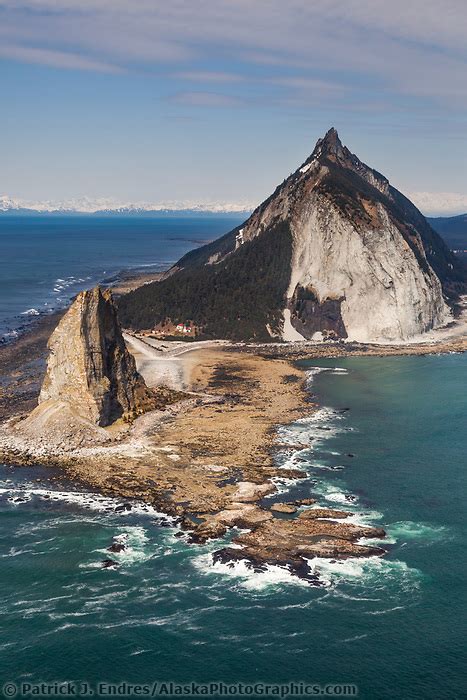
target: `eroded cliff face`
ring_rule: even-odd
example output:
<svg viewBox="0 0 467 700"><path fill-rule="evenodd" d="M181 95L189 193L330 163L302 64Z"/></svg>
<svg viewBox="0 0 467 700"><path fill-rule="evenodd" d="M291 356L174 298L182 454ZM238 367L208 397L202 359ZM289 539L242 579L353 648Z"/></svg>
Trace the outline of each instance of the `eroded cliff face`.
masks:
<svg viewBox="0 0 467 700"><path fill-rule="evenodd" d="M404 239L382 205L375 206L374 221L371 225L358 227L343 217L334 204L320 202L320 194L312 197L317 203L302 213L300 224L293 227L294 235L294 246L291 278L287 296L292 309L292 324L300 333L303 328L305 337L311 337L307 330L307 314L300 316L300 308L294 298L300 288L313 292L316 297L318 310L334 303L336 323L328 328L322 322L320 330L332 330L338 336L360 341L405 340L448 322L450 318L449 309L444 299L441 283L429 264L421 265L413 250Z"/></svg>
<svg viewBox="0 0 467 700"><path fill-rule="evenodd" d="M151 396L142 377L137 372L134 358L126 348L110 291L97 287L92 290L81 292L59 324L49 340L49 355L46 375L40 392L39 406L47 402L63 401L72 405L75 411L96 425L106 426L121 418L132 418L142 411Z"/></svg>
<svg viewBox="0 0 467 700"><path fill-rule="evenodd" d="M204 337L225 337L243 340L262 340L280 336L289 341L325 336L367 342L404 342L452 320L451 310L459 296L467 292L466 270L411 202L393 187L384 176L364 164L341 143L335 130L331 129L317 144L311 156L262 203L245 223L220 239L187 254L171 269L164 280L134 291L119 302L124 323L133 328L151 328L169 319L177 322L188 317Z"/></svg>
<svg viewBox="0 0 467 700"><path fill-rule="evenodd" d="M53 443L63 443L67 448L109 441L112 437L104 428L113 424L119 419L129 421L141 413L155 406L155 397L137 371L134 358L126 348L110 291L97 287L79 294L50 337L47 368L39 398L39 403L29 416L17 425L23 434Z"/></svg>
<svg viewBox="0 0 467 700"><path fill-rule="evenodd" d="M406 340L430 329L445 325L451 318L441 282L427 256L427 246L432 259L450 253L425 242L413 219L421 216L413 206L391 187L385 178L363 164L341 144L335 131L331 130L317 145L311 157L277 189L275 193L255 212L243 228L242 235L245 241L254 239L278 220L288 220L293 235L291 273L285 305L290 314L286 314L283 335L286 340L297 340L297 331L303 338L311 338L317 333L365 342ZM397 196L404 200L405 212Z"/></svg>

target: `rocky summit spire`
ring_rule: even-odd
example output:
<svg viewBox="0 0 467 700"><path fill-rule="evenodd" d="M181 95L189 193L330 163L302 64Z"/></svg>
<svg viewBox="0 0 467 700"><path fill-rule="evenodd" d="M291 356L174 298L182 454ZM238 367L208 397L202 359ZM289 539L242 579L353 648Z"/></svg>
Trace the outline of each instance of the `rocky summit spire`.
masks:
<svg viewBox="0 0 467 700"><path fill-rule="evenodd" d="M319 139L315 147L314 152L315 157L322 156L329 156L342 157L344 153L344 150L337 131L334 127L331 127L322 139Z"/></svg>

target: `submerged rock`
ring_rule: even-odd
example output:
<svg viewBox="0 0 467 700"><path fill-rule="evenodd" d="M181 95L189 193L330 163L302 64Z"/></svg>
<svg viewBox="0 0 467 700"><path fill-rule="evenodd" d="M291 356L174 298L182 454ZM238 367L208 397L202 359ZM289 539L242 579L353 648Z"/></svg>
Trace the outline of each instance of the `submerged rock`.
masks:
<svg viewBox="0 0 467 700"><path fill-rule="evenodd" d="M245 550L227 547L212 553L213 564L219 563L233 569L237 563L243 562L246 568L258 573L262 573L268 570L268 564L277 565L287 570L291 574L307 581L310 585L317 586L323 585L317 574L312 573L311 567L304 559L284 557L281 561L265 561L259 556L257 557L252 551L246 552Z"/></svg>
<svg viewBox="0 0 467 700"><path fill-rule="evenodd" d="M114 553L119 553L123 551L125 551L126 548L124 544L119 542L114 542L114 543L110 545L107 549L107 551Z"/></svg>
<svg viewBox="0 0 467 700"><path fill-rule="evenodd" d="M119 563L117 561L110 559L106 559L102 561L102 568L117 568L119 567Z"/></svg>

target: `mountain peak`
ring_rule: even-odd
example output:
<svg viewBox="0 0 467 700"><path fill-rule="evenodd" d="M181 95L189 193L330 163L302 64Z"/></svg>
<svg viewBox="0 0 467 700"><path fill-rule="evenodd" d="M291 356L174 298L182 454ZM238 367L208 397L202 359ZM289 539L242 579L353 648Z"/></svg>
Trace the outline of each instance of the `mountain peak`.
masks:
<svg viewBox="0 0 467 700"><path fill-rule="evenodd" d="M317 143L312 155L276 188L243 224L221 238L184 256L164 280L144 287L119 300L119 311L127 326L150 330L189 319L201 337L267 340L272 336L290 340L322 338L346 338L362 342L391 342L408 339L449 322L451 317L447 301L455 300L467 281L459 263L416 208L379 173L365 164L341 143L336 129L332 128ZM182 285L187 297L180 304L180 289Z"/></svg>
<svg viewBox="0 0 467 700"><path fill-rule="evenodd" d="M316 157L323 156L328 156L341 157L344 152L343 146L339 138L337 130L333 127L331 127L322 139L319 139L315 147L313 155Z"/></svg>

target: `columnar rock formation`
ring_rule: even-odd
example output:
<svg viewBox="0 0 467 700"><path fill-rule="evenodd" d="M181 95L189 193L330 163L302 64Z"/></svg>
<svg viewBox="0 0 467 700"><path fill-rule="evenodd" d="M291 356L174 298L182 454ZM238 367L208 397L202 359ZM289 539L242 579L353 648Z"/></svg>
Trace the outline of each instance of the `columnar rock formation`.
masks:
<svg viewBox="0 0 467 700"><path fill-rule="evenodd" d="M64 401L72 404L81 415L97 425L106 426L118 419L134 416L144 408L149 396L144 380L137 372L134 358L126 348L110 291L97 287L91 290L81 292L59 324L49 340L49 355L46 375L40 392L39 405L53 401Z"/></svg>
<svg viewBox="0 0 467 700"><path fill-rule="evenodd" d="M164 280L134 291L121 300L120 309L125 324L137 328L149 328L168 319L175 321L189 319L205 336L268 339L271 335L289 340L309 339L318 334L367 342L406 340L451 321L451 308L458 294L466 292L466 273L463 267L413 204L392 186L384 176L363 163L342 144L332 128L317 144L311 156L262 203L245 223L222 238L183 257Z"/></svg>
<svg viewBox="0 0 467 700"><path fill-rule="evenodd" d="M136 370L135 360L127 349L123 338L111 292L97 287L79 294L49 339L49 354L46 373L39 397L39 405L21 425L24 431L57 440L65 436L72 438L75 443L87 442L86 436L95 440L99 437L105 438L106 432L100 429L110 425L119 419L129 420L153 406L154 398L141 376Z"/></svg>

